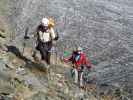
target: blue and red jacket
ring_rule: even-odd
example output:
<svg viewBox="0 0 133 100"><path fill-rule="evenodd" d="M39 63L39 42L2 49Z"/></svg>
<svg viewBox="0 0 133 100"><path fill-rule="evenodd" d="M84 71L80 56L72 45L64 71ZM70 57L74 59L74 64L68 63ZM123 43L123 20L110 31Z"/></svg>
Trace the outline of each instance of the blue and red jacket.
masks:
<svg viewBox="0 0 133 100"><path fill-rule="evenodd" d="M91 64L89 60L88 60L83 52L77 53L79 52L73 52L71 56L69 58L65 59L66 63L67 61L71 61L74 67L78 70L80 70L80 68L83 64L84 65L88 68L91 68Z"/></svg>

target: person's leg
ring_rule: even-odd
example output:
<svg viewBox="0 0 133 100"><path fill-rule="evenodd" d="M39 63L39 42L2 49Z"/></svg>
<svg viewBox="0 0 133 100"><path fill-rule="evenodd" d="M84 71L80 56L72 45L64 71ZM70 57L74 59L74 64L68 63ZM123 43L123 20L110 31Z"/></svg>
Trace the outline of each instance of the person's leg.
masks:
<svg viewBox="0 0 133 100"><path fill-rule="evenodd" d="M38 52L39 51L41 55L41 60L45 59L44 58L43 47L43 43L41 42L39 42L37 48Z"/></svg>
<svg viewBox="0 0 133 100"><path fill-rule="evenodd" d="M77 85L78 81L78 73L77 69L74 68L74 75L75 73L74 83L76 83Z"/></svg>
<svg viewBox="0 0 133 100"><path fill-rule="evenodd" d="M46 47L48 51L47 52L47 62L50 66L50 60L51 54L52 42L53 41L51 41L47 43L47 47Z"/></svg>
<svg viewBox="0 0 133 100"><path fill-rule="evenodd" d="M48 52L47 58L47 62L50 66L50 62L51 52Z"/></svg>
<svg viewBox="0 0 133 100"><path fill-rule="evenodd" d="M34 50L32 56L35 62L40 62L41 60L41 56L40 51L35 50L35 52Z"/></svg>
<svg viewBox="0 0 133 100"><path fill-rule="evenodd" d="M43 57L42 55L43 61L44 59L49 66L50 64L50 58L51 52L48 50L50 50L49 45L49 43L45 43L44 45L43 43L43 48L42 53Z"/></svg>
<svg viewBox="0 0 133 100"><path fill-rule="evenodd" d="M52 46L52 42L48 42L44 43L40 42L38 46L38 48L40 52L41 55L41 59L45 61L47 64L50 64L50 54L51 56L50 50Z"/></svg>
<svg viewBox="0 0 133 100"><path fill-rule="evenodd" d="M46 63L49 65L50 64L49 57L49 53L50 52L46 51L45 58Z"/></svg>
<svg viewBox="0 0 133 100"><path fill-rule="evenodd" d="M45 43L40 43L39 48L39 49L41 56L42 61L45 61L47 64L47 54L48 56L47 50L48 52L47 48L47 44Z"/></svg>
<svg viewBox="0 0 133 100"><path fill-rule="evenodd" d="M45 60L46 62L46 58L47 54L46 49L45 51L42 47L40 51L42 60Z"/></svg>
<svg viewBox="0 0 133 100"><path fill-rule="evenodd" d="M84 85L83 74L83 72L81 72L80 75L80 87L83 87Z"/></svg>

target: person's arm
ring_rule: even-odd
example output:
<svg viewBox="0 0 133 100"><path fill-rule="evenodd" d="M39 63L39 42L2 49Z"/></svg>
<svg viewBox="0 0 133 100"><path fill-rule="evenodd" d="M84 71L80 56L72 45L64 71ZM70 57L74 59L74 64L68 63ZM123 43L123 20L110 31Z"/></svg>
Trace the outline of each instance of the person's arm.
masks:
<svg viewBox="0 0 133 100"><path fill-rule="evenodd" d="M38 44L39 34L40 31L42 26L40 25L42 24L38 25L34 33L33 32L33 37L35 41L34 40L34 45L36 48Z"/></svg>
<svg viewBox="0 0 133 100"><path fill-rule="evenodd" d="M55 33L53 28L50 28L51 34L52 39L56 41L59 39L59 35L58 32Z"/></svg>
<svg viewBox="0 0 133 100"><path fill-rule="evenodd" d="M68 62L72 61L73 59L73 52L72 54L63 59L63 61L67 63Z"/></svg>
<svg viewBox="0 0 133 100"><path fill-rule="evenodd" d="M71 55L70 57L64 58L63 61L67 63L67 62L71 61L72 57Z"/></svg>
<svg viewBox="0 0 133 100"><path fill-rule="evenodd" d="M51 36L52 39L54 40L56 36L53 28L50 28Z"/></svg>
<svg viewBox="0 0 133 100"><path fill-rule="evenodd" d="M92 66L89 60L88 59L86 60L87 68L89 68L89 70Z"/></svg>
<svg viewBox="0 0 133 100"><path fill-rule="evenodd" d="M89 70L92 66L90 62L84 54L84 58L83 56L84 60L84 63Z"/></svg>

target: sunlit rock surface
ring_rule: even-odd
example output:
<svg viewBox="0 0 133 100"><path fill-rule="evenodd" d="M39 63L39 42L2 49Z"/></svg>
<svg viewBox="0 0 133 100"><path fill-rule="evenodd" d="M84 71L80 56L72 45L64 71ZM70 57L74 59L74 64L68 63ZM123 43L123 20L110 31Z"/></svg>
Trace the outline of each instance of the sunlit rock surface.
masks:
<svg viewBox="0 0 133 100"><path fill-rule="evenodd" d="M40 22L41 18L44 16L49 16L55 19L56 26L55 27L60 34L60 38L57 44L57 47L59 56L62 55L64 48L68 48L68 50L72 50L75 45L79 45L83 47L85 52L90 59L95 69L95 72L97 76L97 80L98 84L106 83L109 84L117 84L126 87L130 90L127 91L132 91L133 83L133 74L132 76L133 70L133 31L133 0L38 0L40 1L34 0L11 0L6 3L9 12L2 14L6 16L8 23L12 29L12 31L16 33L14 44L18 44L19 48L22 49L23 43L22 44L23 37L27 28L29 29L28 33L30 34L35 31L36 27ZM29 40L27 45L32 44L32 40Z"/></svg>

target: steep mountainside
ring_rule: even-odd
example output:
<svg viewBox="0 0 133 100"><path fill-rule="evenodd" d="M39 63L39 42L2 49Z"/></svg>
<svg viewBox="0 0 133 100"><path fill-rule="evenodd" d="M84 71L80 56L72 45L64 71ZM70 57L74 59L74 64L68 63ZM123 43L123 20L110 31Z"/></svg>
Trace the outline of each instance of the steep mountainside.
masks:
<svg viewBox="0 0 133 100"><path fill-rule="evenodd" d="M9 16L12 25L16 32L17 36L20 36L24 35L25 30L28 26L29 30L29 33L34 31L36 26L40 23L41 18L44 16L50 16L54 18L56 23L55 27L58 31L61 37L59 43L59 47L60 45L62 46L57 49L61 50L66 47L66 48L70 48L75 46L76 45L81 45L81 46L86 49L84 50L88 55L92 61L93 62L97 65L96 70L101 73L101 78L105 77L106 79L115 78L124 75L128 73L125 77L129 76L130 78L130 71L132 74L133 68L132 69L133 55L133 32L132 34L133 28L132 30L133 24L133 6L132 8L133 2L130 0L94 0L51 0L39 0L41 1L33 0L13 0L9 2L11 11L11 13ZM16 41L18 38L18 37L17 38L16 36Z"/></svg>
<svg viewBox="0 0 133 100"><path fill-rule="evenodd" d="M22 52L23 44L23 37L27 28L29 29L28 32L30 34L35 31L36 26L40 23L41 18L44 16L49 16L54 19L56 24L55 28L60 33L60 38L58 42L57 41L58 56L61 56L65 48L71 51L76 45L82 46L87 55L90 59L93 65L96 72L98 84L106 83L109 84L118 84L126 88L133 94L133 74L132 76L133 70L133 31L133 0L38 0L1 0L0 3L3 5L7 4L7 10L4 9L4 7L0 6L0 13L0 22L4 15L5 24L6 22L15 35L16 33L15 40L10 44L16 45ZM33 39L28 41L28 47L32 43ZM5 11L7 13L1 13Z"/></svg>

